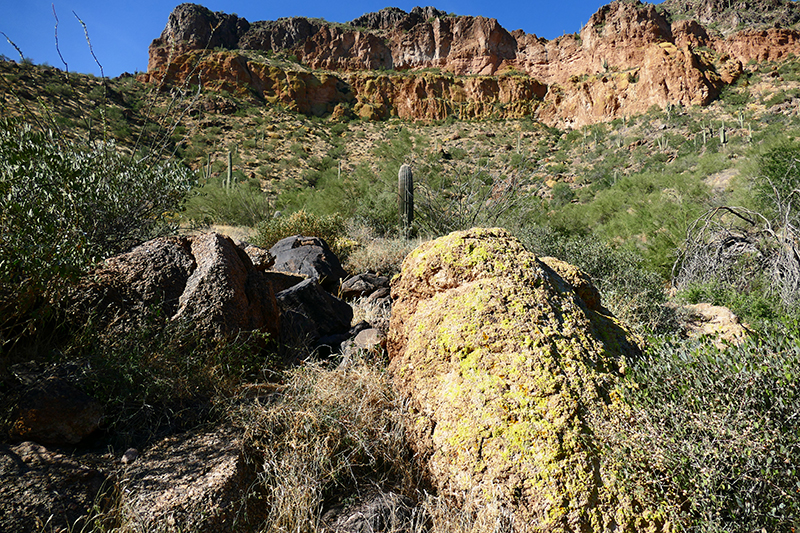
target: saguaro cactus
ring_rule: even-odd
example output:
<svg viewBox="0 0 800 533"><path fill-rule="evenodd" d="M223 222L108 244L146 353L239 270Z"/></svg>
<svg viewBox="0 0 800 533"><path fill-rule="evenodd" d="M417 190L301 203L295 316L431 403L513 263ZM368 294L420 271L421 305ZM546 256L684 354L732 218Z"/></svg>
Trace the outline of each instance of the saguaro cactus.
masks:
<svg viewBox="0 0 800 533"><path fill-rule="evenodd" d="M413 192L413 174L410 166L404 163L400 168L398 175L398 200L400 223L404 237L409 239L411 226L413 222L414 211Z"/></svg>
<svg viewBox="0 0 800 533"><path fill-rule="evenodd" d="M230 191L232 184L233 163L232 160L232 151L229 150L227 156L227 164L228 162L227 170L225 188Z"/></svg>

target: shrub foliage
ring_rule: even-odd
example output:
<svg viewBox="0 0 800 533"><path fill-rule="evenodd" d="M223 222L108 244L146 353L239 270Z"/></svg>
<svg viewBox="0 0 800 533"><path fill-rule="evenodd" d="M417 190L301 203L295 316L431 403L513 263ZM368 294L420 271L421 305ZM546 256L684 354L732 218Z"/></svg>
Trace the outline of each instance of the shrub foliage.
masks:
<svg viewBox="0 0 800 533"><path fill-rule="evenodd" d="M59 282L74 277L96 261L128 249L142 241L169 230L173 214L181 207L183 199L194 183L194 175L182 166L152 158L125 155L112 143L77 143L65 140L55 131L39 131L24 123L5 119L0 121L0 314L0 333L8 340L12 329L36 307L47 290L54 290Z"/></svg>

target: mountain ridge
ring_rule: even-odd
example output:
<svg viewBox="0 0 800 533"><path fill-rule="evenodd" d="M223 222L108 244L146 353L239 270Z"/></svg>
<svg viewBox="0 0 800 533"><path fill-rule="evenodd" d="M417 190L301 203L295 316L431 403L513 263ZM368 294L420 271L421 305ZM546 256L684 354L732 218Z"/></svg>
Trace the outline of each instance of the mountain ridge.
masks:
<svg viewBox="0 0 800 533"><path fill-rule="evenodd" d="M415 120L441 119L451 116L474 118L531 116L547 124L575 127L641 113L652 107L707 105L738 79L747 63L766 60L775 61L800 53L800 32L774 21L795 21L795 3L782 0L760 0L772 7L753 24L728 35L687 17L692 13L704 13L702 6L717 2L652 5L635 0L617 0L600 8L578 34L569 34L550 41L519 30L510 33L492 18L448 15L432 7L416 8L408 13L393 7L365 15L343 25L297 17L250 23L245 19L192 4L179 4L171 14L163 33L151 43L149 67L143 81L178 83L189 81L253 96L269 103L281 103L306 114L348 114L366 119L381 119L393 116ZM459 78L474 76L495 78L491 83L474 83ZM289 64L276 65L271 56L283 53ZM517 97L522 93L532 95L523 106ZM730 10L718 13L719 20L728 20ZM409 105L412 99L432 101ZM741 15L753 19L745 9ZM667 10L674 4L675 15Z"/></svg>

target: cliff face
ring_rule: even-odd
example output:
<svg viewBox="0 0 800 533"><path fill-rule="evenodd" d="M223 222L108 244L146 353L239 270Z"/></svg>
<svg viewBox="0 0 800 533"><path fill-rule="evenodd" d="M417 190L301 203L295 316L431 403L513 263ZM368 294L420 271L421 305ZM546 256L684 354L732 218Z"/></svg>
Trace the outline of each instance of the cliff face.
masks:
<svg viewBox="0 0 800 533"><path fill-rule="evenodd" d="M181 4L173 11L161 36L151 44L147 79L180 83L197 74L206 86L255 92L268 101L279 101L302 112L325 114L341 103L362 117L377 118L395 115L411 119L438 119L453 115L472 118L532 115L546 123L577 126L643 112L653 105L706 105L714 99L725 85L735 82L747 61L779 60L800 52L800 32L777 28L743 30L726 37L711 31L695 20L685 19L670 23L670 12L636 1L618 0L601 8L579 33L550 41L519 31L509 33L492 18L447 15L433 8L415 8L410 14L393 7L358 18L347 25L335 25L296 18L251 23L237 16L215 13L194 4ZM298 66L288 69L236 50L263 51L287 51L314 72ZM380 70L399 71L388 76ZM231 52L209 52L215 48Z"/></svg>

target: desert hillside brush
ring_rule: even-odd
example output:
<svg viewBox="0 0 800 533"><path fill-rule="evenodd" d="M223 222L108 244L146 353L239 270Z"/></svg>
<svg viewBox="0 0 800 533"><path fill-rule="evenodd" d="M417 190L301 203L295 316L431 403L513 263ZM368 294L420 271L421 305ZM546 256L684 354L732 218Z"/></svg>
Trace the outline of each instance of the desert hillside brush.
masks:
<svg viewBox="0 0 800 533"><path fill-rule="evenodd" d="M171 230L174 213L180 209L184 198L195 182L193 173L179 164L151 157L125 154L110 142L78 142L67 140L56 131L36 129L30 124L3 118L0 122L0 314L0 333L3 343L15 335L15 331L34 308L41 307L41 299L48 291L52 293L61 281L75 277L96 261L126 250L143 241Z"/></svg>
<svg viewBox="0 0 800 533"><path fill-rule="evenodd" d="M628 375L624 390L630 409L626 416L606 424L606 450L620 467L620 479L635 497L663 504L677 513L669 518L683 531L712 532L792 531L800 521L800 414L800 334L797 323L760 337L753 337L743 344L720 350L712 340L690 341L663 340L652 343L647 358L639 362Z"/></svg>
<svg viewBox="0 0 800 533"><path fill-rule="evenodd" d="M280 216L264 221L256 226L256 233L253 239L253 244L265 248L270 248L281 239L295 235L314 236L323 239L337 256L342 260L346 254L347 246L345 240L346 221L340 214L318 215L314 213L301 210L285 216Z"/></svg>

